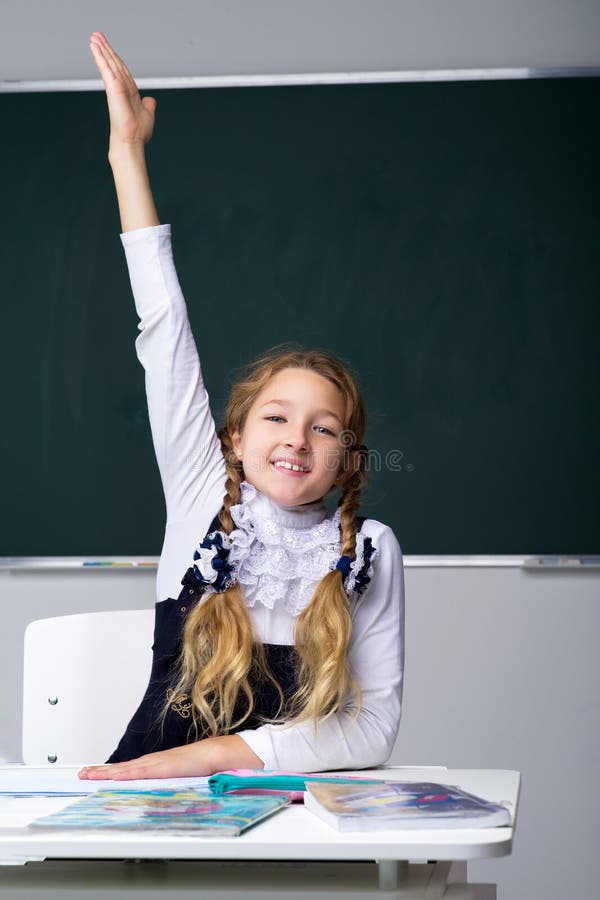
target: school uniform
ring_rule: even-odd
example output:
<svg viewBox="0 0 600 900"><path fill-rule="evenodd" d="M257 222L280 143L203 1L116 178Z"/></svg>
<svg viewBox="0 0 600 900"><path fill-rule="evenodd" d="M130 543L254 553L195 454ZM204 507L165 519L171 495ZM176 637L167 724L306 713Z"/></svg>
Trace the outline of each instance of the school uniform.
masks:
<svg viewBox="0 0 600 900"><path fill-rule="evenodd" d="M172 680L185 619L192 602L212 591L205 585L200 589L192 558L203 537L214 530L225 491L226 470L202 375L201 366L172 257L168 224L122 234L137 311L140 319L136 350L146 374L146 387L152 435L166 501L167 523L157 578L157 601L153 668L148 690L110 762L119 761L195 739L190 731L191 717L186 698L174 698L164 721L159 720ZM353 627L348 654L349 668L362 690L362 706L357 718L352 700L315 730L312 721L293 725L266 723L279 705L279 694L270 683L255 682L256 709L237 733L269 768L309 771L375 766L387 760L393 748L400 720L403 665L404 594L402 554L391 528L375 520L365 520L357 540L357 557L349 576L349 606ZM231 536L231 558L244 591L253 628L265 648L270 667L288 701L294 691L297 657L294 645L294 624L299 613L308 603L319 580L335 566L340 554L339 514L330 517L322 501L298 507L282 507L244 481L241 502L231 510L236 527ZM360 588L356 574L369 570L369 584ZM365 569L365 554L371 556Z"/></svg>

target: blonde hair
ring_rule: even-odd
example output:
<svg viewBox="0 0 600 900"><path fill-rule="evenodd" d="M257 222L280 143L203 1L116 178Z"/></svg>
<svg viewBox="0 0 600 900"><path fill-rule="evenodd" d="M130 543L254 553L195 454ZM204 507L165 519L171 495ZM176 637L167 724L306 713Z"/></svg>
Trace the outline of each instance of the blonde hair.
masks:
<svg viewBox="0 0 600 900"><path fill-rule="evenodd" d="M201 727L203 734L224 734L241 726L253 712L254 700L249 677L252 672L262 674L276 684L280 699L278 715L283 711L283 694L269 672L263 647L254 633L242 587L237 584L220 593L214 593L198 603L188 616L184 630L178 681L174 688L175 697L189 695L196 734ZM227 470L223 507L219 518L224 532L229 534L235 526L229 509L240 501L240 486L244 478L243 467L233 450L231 434L242 431L253 402L274 375L288 368L305 369L323 376L335 385L341 393L345 406L344 437L345 451L335 485L341 490L340 511L341 555L354 556L357 529L355 516L366 479L364 454L359 453L360 463L356 468L354 450L358 450L364 439L366 416L364 405L354 378L342 363L325 352L287 345L275 349L251 363L244 377L233 385L226 410L226 421L219 433ZM300 663L297 675L297 689L284 713L287 720L297 722L331 716L339 710L347 699L354 695L358 712L361 701L360 690L348 669L347 652L351 634L351 620L341 571L335 570L326 574L316 587L310 602L297 618L295 629L295 644Z"/></svg>

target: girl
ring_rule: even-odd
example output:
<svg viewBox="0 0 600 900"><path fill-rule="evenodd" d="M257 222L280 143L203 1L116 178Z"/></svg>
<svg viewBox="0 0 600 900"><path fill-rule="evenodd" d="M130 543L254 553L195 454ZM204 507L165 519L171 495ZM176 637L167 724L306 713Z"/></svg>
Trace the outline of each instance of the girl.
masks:
<svg viewBox="0 0 600 900"><path fill-rule="evenodd" d="M106 89L111 124L109 160L114 174L128 265L140 323L136 349L145 370L151 428L167 505L166 533L158 573L154 655L149 687L108 765L83 768L79 777L119 779L207 775L228 768L287 769L305 772L374 766L387 760L393 747L400 719L403 661L403 569L400 548L391 530L380 522L355 518L365 477L364 407L353 379L341 363L320 351L276 351L252 364L247 377L233 387L223 428L217 435L171 253L169 226L159 224L145 165L145 146L153 131L156 100L140 96L128 70L101 33L92 34L91 49ZM329 518L322 498L334 489L342 494L335 515Z"/></svg>

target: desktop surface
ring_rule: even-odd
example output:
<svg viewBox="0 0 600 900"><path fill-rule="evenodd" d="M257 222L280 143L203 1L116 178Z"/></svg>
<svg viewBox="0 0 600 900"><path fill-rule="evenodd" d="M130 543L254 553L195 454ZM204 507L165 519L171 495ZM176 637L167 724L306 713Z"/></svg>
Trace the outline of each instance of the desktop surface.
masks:
<svg viewBox="0 0 600 900"><path fill-rule="evenodd" d="M499 828L435 829L340 832L327 825L299 804L294 804L236 837L185 836L155 832L109 832L97 830L40 831L27 828L35 819L63 808L74 801L74 797L0 797L0 860L5 865L18 865L29 861L57 859L121 859L335 861L466 860L507 855L511 852L518 801L520 777L518 772L507 770L483 770L390 767L353 773L361 776L402 781L437 781L459 787L492 801L506 804L511 812L512 826ZM27 767L10 767L11 775L27 774ZM48 769L48 785L59 775L61 770Z"/></svg>

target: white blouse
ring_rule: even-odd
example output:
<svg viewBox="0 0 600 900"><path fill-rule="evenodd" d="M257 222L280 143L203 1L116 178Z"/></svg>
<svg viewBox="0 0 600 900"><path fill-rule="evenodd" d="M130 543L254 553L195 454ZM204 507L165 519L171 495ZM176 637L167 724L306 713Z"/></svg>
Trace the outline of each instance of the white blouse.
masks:
<svg viewBox="0 0 600 900"><path fill-rule="evenodd" d="M166 530L157 577L157 600L179 596L182 578L193 559L194 551L222 507L226 470L203 379L199 359L172 256L169 224L128 232L122 235L137 312L140 318L136 350L145 371L150 425L166 503ZM374 548L372 581L361 595L352 594L349 602L353 626L348 658L350 670L362 689L362 705L358 718L352 702L314 729L313 723L266 725L238 732L268 769L304 771L370 767L384 762L392 751L400 720L403 669L404 589L402 554L392 529L370 518L363 523L362 533L371 537ZM238 575L248 598L250 616L257 634L264 643L293 644L294 619L309 601L320 574L298 565L302 561L288 554L284 567L286 590L280 590L273 575L274 555L293 545L307 550L307 559L318 538L322 558L317 567L322 574L338 551L329 540L338 523L328 517L323 502L292 508L281 507L249 485L244 486L236 526L241 529L247 516L258 529L257 542Z"/></svg>

